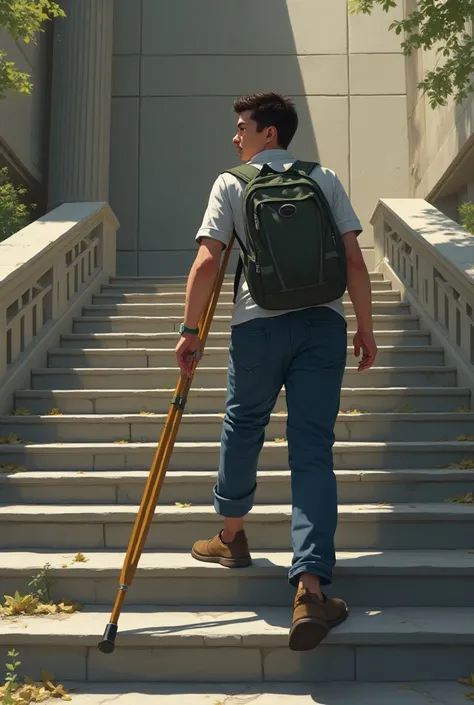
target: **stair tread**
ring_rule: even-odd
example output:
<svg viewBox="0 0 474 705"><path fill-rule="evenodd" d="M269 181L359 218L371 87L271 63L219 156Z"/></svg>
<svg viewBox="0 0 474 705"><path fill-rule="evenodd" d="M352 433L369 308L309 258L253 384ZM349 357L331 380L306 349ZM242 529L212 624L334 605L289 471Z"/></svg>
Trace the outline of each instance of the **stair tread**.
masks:
<svg viewBox="0 0 474 705"><path fill-rule="evenodd" d="M61 335L61 340L101 339L109 340L120 339L126 337L142 339L157 340L171 338L176 339L176 332L169 332L143 333L138 332L126 333L107 332L99 333L92 332L88 333L69 333ZM381 337L387 337L391 335L398 334L417 335L415 336L429 337L430 333L426 330L422 330L398 329L400 330L380 331L376 334ZM226 332L209 331L208 340L213 338L226 337L230 337L230 331Z"/></svg>
<svg viewBox="0 0 474 705"><path fill-rule="evenodd" d="M118 646L173 646L177 647L258 646L286 647L292 614L290 607L258 607L254 610L233 609L225 611L196 606L191 610L177 610L169 606L159 607L140 605L139 609L125 606L120 618ZM324 643L355 645L425 644L446 646L454 644L474 645L474 608L464 607L389 607L380 609L369 606L352 608L350 618L330 633ZM109 608L85 605L84 610L67 619L52 619L48 617L17 617L14 621L0 620L0 643L8 643L9 647L22 645L29 646L39 643L43 646L70 644L95 647L109 618Z"/></svg>
<svg viewBox="0 0 474 705"><path fill-rule="evenodd" d="M469 396L470 392L469 388L452 386L440 387L415 387L417 388L403 386L397 387L379 387L375 388L359 387L350 387L344 386L341 391L350 391L358 394L369 395L376 393L382 395L386 394L403 393L403 396L424 394L429 395L434 395L439 394L448 396L454 394ZM169 395L169 391L175 391L167 388L133 389L53 389L39 390L26 388L18 390L17 394L39 397L49 396L51 393L64 395L87 396L91 394L110 395L121 395L125 393L133 395L150 394L165 394ZM224 393L227 391L225 387L203 387L193 386L189 393L194 394L205 394L216 395ZM282 389L282 394L285 395L285 389Z"/></svg>
<svg viewBox="0 0 474 705"><path fill-rule="evenodd" d="M175 350L173 347L163 348L135 348L131 347L121 348L89 348L85 347L71 348L65 348L58 347L49 349L49 354L57 354L74 355L82 353L105 355L121 355L125 353L146 355L147 354L168 353ZM378 351L392 351L394 350L407 353L410 352L422 352L433 351L439 353L445 349L441 346L436 346L428 344L420 346L414 345L405 346L398 344L396 345L378 345ZM206 345L205 354L212 352L229 352L229 346L218 346ZM353 350L350 344L347 350Z"/></svg>
<svg viewBox="0 0 474 705"><path fill-rule="evenodd" d="M408 572L418 575L458 574L461 570L464 575L474 575L474 550L459 549L441 550L368 550L337 551L335 574L346 573L365 573L387 574ZM199 562L192 558L189 552L177 551L149 551L143 551L138 568L138 573L172 575L186 571L186 577L197 576L228 579L274 575L281 575L287 572L292 560L292 553L288 551L252 551L253 566L235 571L227 569L219 565ZM87 563L66 564L67 568L62 567L67 560L71 560L75 553L62 550L20 551L0 551L0 576L13 576L22 571L31 572L49 563L55 576L64 576L64 570L85 576L91 572L97 573L101 576L114 575L122 569L125 553L121 551L86 551Z"/></svg>
<svg viewBox="0 0 474 705"><path fill-rule="evenodd" d="M100 481L135 481L147 478L149 474L147 470L95 471L58 470L60 471L23 471L13 474L0 474L0 484L44 484L49 482L74 483L78 482L95 484ZM474 477L474 470L464 469L432 468L434 469L406 469L356 470L334 470L339 480L354 482L417 482L421 481L451 482L455 480L467 481ZM215 480L216 471L196 471L168 470L166 481L181 482L193 481L197 483L205 479ZM279 470L271 471L259 470L258 475L259 484L271 483L276 480L290 480L291 470Z"/></svg>
<svg viewBox="0 0 474 705"><path fill-rule="evenodd" d="M1 444L1 453L22 453L26 450L38 452L54 449L69 451L75 451L87 448L91 450L101 451L120 450L126 448L130 449L151 448L156 449L157 442L107 442L95 443L75 442L69 443L68 442L37 444L33 443L17 444ZM427 445L434 450L441 450L445 449L474 451L474 442L462 441L421 441L417 442L391 441L335 441L334 449L362 449L372 450L387 448L415 450L425 450ZM198 449L215 450L221 447L220 441L210 442L212 441L193 442L177 441L174 446L175 450L185 453L190 452L194 453ZM288 445L286 440L281 442L265 441L263 447L270 448L287 449Z"/></svg>
<svg viewBox="0 0 474 705"><path fill-rule="evenodd" d="M87 505L73 505L0 504L0 520L24 522L26 517L37 522L59 521L65 518L71 522L92 522L107 523L119 521L134 522L138 509L138 505L119 505L109 504ZM405 503L390 503L338 504L339 520L361 521L376 520L382 517L386 520L400 521L417 519L431 521L434 517L438 521L443 519L449 521L453 519L474 521L474 512L471 504L434 502L413 504ZM189 507L179 507L172 505L157 505L154 516L154 521L178 521L183 523L190 521L219 522L220 518L211 505L193 505ZM292 511L291 505L262 505L256 504L248 516L248 523L259 522L281 522L291 517Z"/></svg>
<svg viewBox="0 0 474 705"><path fill-rule="evenodd" d="M164 372L170 371L179 373L178 366L140 367L122 367L68 367L60 368L56 367L34 368L30 371L32 375L45 374L64 374L70 372L81 372L102 375L108 372L129 372L146 374ZM422 371L435 372L456 372L455 366L437 365L417 365L404 366L392 365L390 366L375 366L363 372L365 376L372 374L375 372L399 370L403 372L418 372ZM207 366L204 368L206 373L226 373L228 368L225 366ZM355 365L346 365L346 371L357 371L358 367Z"/></svg>
<svg viewBox="0 0 474 705"><path fill-rule="evenodd" d="M182 315L164 315L160 316L140 315L130 315L116 316L112 315L98 316L90 316L84 315L74 317L72 321L88 321L92 323L103 320L114 320L118 319L126 321L144 320L161 321L175 322L182 323ZM415 314L403 313L397 313L377 314L375 311L373 315L374 327L374 332L377 333L376 325L377 321L395 320L398 321L419 320L419 316ZM213 317L213 321L231 322L232 315L218 314ZM355 321L357 317L353 314L346 314L345 318L349 321ZM100 308L107 308L105 307L97 307Z"/></svg>
<svg viewBox="0 0 474 705"><path fill-rule="evenodd" d="M38 420L49 423L68 423L80 421L92 421L96 422L102 420L109 421L134 422L138 421L147 423L151 423L168 418L166 413L159 413L148 412L144 413L112 414L99 413L95 414L59 414L55 415L45 414L31 414L20 416L10 415L0 416L0 423L10 423L27 424L33 420ZM348 421L355 421L368 422L379 420L389 420L393 422L410 420L414 422L421 421L449 421L454 419L474 422L474 412L464 412L459 419L459 413L446 411L442 412L363 412L353 413L341 411L338 417ZM198 412L188 413L184 412L180 423L207 423L211 421L222 422L224 413ZM288 415L287 412L270 414L271 419L277 420L286 419Z"/></svg>
<svg viewBox="0 0 474 705"><path fill-rule="evenodd" d="M159 702L165 705L213 705L254 703L258 705L382 705L430 705L434 703L454 705L466 705L466 688L456 682L422 681L408 684L404 682L376 683L352 682L318 683L278 683L267 682L230 684L222 683L216 684L183 682L177 683L152 683L130 682L123 685L119 683L65 683L66 687L74 694L74 705L103 705L112 701L118 705L155 705Z"/></svg>

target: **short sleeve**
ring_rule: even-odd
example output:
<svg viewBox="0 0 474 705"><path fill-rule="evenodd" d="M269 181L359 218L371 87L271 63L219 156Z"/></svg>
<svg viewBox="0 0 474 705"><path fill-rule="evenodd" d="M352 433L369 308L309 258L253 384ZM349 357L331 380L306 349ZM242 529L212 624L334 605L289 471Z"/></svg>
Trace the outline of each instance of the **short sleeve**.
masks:
<svg viewBox="0 0 474 705"><path fill-rule="evenodd" d="M234 229L233 216L229 197L226 184L222 174L215 181L210 194L207 208L205 212L201 226L197 233L196 238L197 242L200 242L201 238L206 237L220 241L226 248L229 243Z"/></svg>
<svg viewBox="0 0 474 705"><path fill-rule="evenodd" d="M341 234L354 231L359 235L362 231L362 226L351 204L348 195L336 174L335 176L333 198L333 213Z"/></svg>

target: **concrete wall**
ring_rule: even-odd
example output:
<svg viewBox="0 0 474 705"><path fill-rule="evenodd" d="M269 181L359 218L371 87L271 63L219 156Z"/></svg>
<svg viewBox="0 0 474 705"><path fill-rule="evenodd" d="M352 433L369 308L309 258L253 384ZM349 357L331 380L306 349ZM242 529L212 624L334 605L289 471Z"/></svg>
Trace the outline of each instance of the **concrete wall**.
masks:
<svg viewBox="0 0 474 705"><path fill-rule="evenodd" d="M427 98L417 89L417 85L423 78L426 72L433 69L443 59L433 50L426 52L419 52L406 59L407 75L408 124L410 173L410 195L427 199L452 218L457 219L457 205L468 198L474 199L474 95L461 106L457 106L451 97L446 106L432 109ZM414 4L414 0L406 0L406 12L410 11Z"/></svg>
<svg viewBox="0 0 474 705"><path fill-rule="evenodd" d="M21 177L30 185L46 185L47 128L48 122L50 88L49 83L49 36L41 35L37 44L31 43L27 45L22 42L15 42L4 30L0 30L0 46L8 53L8 59L15 62L18 69L31 75L34 88L32 94L28 96L15 94L0 102L0 148L4 161L12 160Z"/></svg>
<svg viewBox="0 0 474 705"><path fill-rule="evenodd" d="M372 17L348 16L347 0L180 0L131 2L116 0L110 202L122 225L118 233L118 272L146 274L186 274L195 254L194 236L206 207L209 189L219 172L237 163L232 143L236 119L232 111L232 100L240 94L272 89L294 97L300 116L300 128L290 150L299 158L316 159L338 172L366 229L360 241L369 252L373 244L369 218L378 198L408 196L408 154L405 67L398 38L386 29L398 13L375 12Z"/></svg>

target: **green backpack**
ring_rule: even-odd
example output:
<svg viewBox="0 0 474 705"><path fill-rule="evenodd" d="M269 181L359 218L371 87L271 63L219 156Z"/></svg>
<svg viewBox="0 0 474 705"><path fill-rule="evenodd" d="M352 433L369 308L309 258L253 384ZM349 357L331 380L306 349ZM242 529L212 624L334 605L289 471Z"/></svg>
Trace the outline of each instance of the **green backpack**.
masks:
<svg viewBox="0 0 474 705"><path fill-rule="evenodd" d="M244 220L246 244L236 235L241 250L234 283L234 303L237 295L241 275L243 270L252 297L256 304L266 309L275 310L295 309L321 305L340 298L344 294L347 284L347 266L343 240L326 197L317 183L309 175L318 164L298 161L285 172L276 172L266 164L261 170L251 165L243 165L227 171L246 183L243 200Z"/></svg>

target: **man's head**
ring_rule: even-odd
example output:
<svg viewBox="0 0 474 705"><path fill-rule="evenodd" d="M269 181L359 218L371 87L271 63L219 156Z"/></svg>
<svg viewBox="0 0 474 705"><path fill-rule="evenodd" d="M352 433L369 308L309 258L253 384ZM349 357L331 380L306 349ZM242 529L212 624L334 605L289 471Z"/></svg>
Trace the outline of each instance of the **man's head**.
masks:
<svg viewBox="0 0 474 705"><path fill-rule="evenodd" d="M279 94L273 93L259 93L238 98L233 104L234 112L238 115L237 132L233 140L237 148L241 161L246 162L260 152L270 149L287 149L295 134L298 126L298 116L293 102Z"/></svg>

